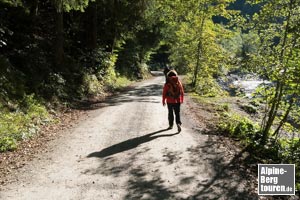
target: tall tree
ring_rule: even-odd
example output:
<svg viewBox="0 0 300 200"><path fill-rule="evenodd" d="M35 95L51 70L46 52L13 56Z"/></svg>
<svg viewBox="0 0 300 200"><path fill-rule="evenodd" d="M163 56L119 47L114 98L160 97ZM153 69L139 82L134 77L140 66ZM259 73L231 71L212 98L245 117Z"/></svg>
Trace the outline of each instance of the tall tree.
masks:
<svg viewBox="0 0 300 200"><path fill-rule="evenodd" d="M262 0L258 1L249 1L263 5L260 13L254 16L253 21L253 27L257 32L260 38L261 44L256 54L252 54L253 62L260 65L259 72L273 82L274 86L269 90L270 94L268 95L266 113L262 122L262 144L266 144L269 135L280 110L284 113L282 116L274 133L278 134L283 125L287 119L288 115L295 105L295 101L299 101L299 74L300 66L299 51L300 33L299 29L300 13L300 2L296 0L284 0L280 1L276 0Z"/></svg>
<svg viewBox="0 0 300 200"><path fill-rule="evenodd" d="M86 11L86 31L85 29L86 34L86 38L87 48L91 50L95 49L97 46L97 20L97 6L96 2L91 2L88 7Z"/></svg>
<svg viewBox="0 0 300 200"><path fill-rule="evenodd" d="M63 64L64 58L64 25L63 14L64 12L68 12L71 10L77 10L84 11L84 9L88 6L89 0L52 0L53 4L55 8L55 38L54 51L55 63L59 68Z"/></svg>
<svg viewBox="0 0 300 200"><path fill-rule="evenodd" d="M55 37L54 52L55 64L60 67L63 63L64 55L64 45L63 24L63 0L52 0L54 1L55 11Z"/></svg>
<svg viewBox="0 0 300 200"><path fill-rule="evenodd" d="M225 8L234 0L193 0L184 2L179 0L175 1L160 1L161 7L161 12L165 12L162 19L171 27L168 32L172 37L168 36L172 44L171 57L176 64L186 66L192 75L192 85L196 88L198 79L199 73L208 77L212 75L212 71L218 67L218 63L222 62L222 48L219 44L218 37L223 32L228 33L224 28L221 32L221 27L213 22L213 16L222 16L228 18L235 13Z"/></svg>

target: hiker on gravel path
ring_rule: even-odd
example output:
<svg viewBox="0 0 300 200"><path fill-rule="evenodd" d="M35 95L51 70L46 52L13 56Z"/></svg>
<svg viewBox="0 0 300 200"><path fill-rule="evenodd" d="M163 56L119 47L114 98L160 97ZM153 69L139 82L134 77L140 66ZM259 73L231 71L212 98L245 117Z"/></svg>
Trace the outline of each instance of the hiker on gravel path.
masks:
<svg viewBox="0 0 300 200"><path fill-rule="evenodd" d="M170 70L171 70L169 66L165 66L163 73L164 73L165 77L165 81L167 84L168 78L167 76L168 72L170 72Z"/></svg>
<svg viewBox="0 0 300 200"><path fill-rule="evenodd" d="M184 90L182 84L179 79L176 71L174 70L170 70L167 75L167 82L164 84L162 98L162 103L164 107L167 102L168 110L168 117L169 125L168 129L172 129L173 128L174 120L174 112L175 114L175 121L178 129L178 133L181 132L181 127L180 110L180 106L184 99Z"/></svg>

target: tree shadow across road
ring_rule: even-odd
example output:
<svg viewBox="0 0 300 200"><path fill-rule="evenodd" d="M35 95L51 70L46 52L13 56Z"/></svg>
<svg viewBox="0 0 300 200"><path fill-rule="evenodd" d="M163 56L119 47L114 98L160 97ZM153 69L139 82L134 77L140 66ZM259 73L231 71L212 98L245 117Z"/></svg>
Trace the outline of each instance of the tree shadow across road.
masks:
<svg viewBox="0 0 300 200"><path fill-rule="evenodd" d="M93 110L109 106L117 106L126 103L136 102L143 103L160 103L162 102L156 98L162 95L163 84L149 84L151 85L141 86L131 87L127 89L122 90L120 93L117 93L111 96L104 98L100 100L88 100L75 102L74 105L77 109L86 110Z"/></svg>
<svg viewBox="0 0 300 200"><path fill-rule="evenodd" d="M119 199L148 199L159 200L163 199L170 200L199 200L206 199L210 200L227 199L240 200L238 199L253 200L258 199L251 189L251 177L248 176L246 170L241 168L240 164L245 157L243 155L246 150L238 151L235 155L230 155L220 142L216 140L217 136L209 135L203 143L194 145L188 145L179 150L174 151L174 148L164 147L161 148L162 155L157 157L147 157L143 156L150 150L145 146L134 151L124 154L124 160L117 156L115 157L111 156L137 147L141 144L148 142L160 137L169 137L178 133L168 134L158 134L167 130L163 129L113 145L98 152L91 153L88 157L98 157L101 164L94 169L90 169L83 173L93 175L100 174L114 178L118 181L122 181L121 177L129 175L128 180L124 186L126 189L126 195ZM166 173L174 174L175 178L170 181ZM162 169L169 165L168 172Z"/></svg>
<svg viewBox="0 0 300 200"><path fill-rule="evenodd" d="M166 199L171 200L175 199L182 200L200 200L204 199L211 200L225 199L240 200L254 200L258 199L257 195L251 190L250 182L246 179L252 180L247 175L244 170L239 169L240 165L239 164L243 158L244 149L235 155L230 157L224 156L226 153L226 149L222 150L222 145L217 141L211 137L208 137L206 142L195 146L191 146L182 151L181 154L187 153L188 157L175 156L171 163L167 161L162 161L175 166L183 166L187 169L178 169L174 171L174 176L176 176L177 184L167 184L168 180L165 179L163 173L160 168L156 168L155 170L147 168L150 163L141 164L138 166L134 166L129 170L130 178L128 182L128 189L126 197L123 199L151 199L155 200ZM158 159L154 166L164 166ZM184 163L184 165L180 165L177 163ZM168 153L165 149L164 154ZM171 154L173 150L169 150ZM203 179L201 174L204 174Z"/></svg>
<svg viewBox="0 0 300 200"><path fill-rule="evenodd" d="M111 146L101 150L101 151L91 153L86 157L96 157L103 158L119 153L138 147L141 144L152 141L153 140L162 137L168 137L173 136L178 134L178 132L176 133L171 134L155 135L157 134L166 131L170 129L164 129L154 132L138 137L127 140L117 144Z"/></svg>

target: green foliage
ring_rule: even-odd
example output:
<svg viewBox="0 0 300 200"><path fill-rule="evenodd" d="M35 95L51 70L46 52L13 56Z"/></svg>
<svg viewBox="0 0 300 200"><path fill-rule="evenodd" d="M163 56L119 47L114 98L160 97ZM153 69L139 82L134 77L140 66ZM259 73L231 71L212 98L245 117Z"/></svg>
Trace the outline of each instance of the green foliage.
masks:
<svg viewBox="0 0 300 200"><path fill-rule="evenodd" d="M117 60L117 54L110 53L100 50L98 55L98 60L95 62L99 64L93 65L93 71L90 76L93 76L93 74L96 74L97 79L98 80L94 79L94 84L98 84L98 91L103 93L106 89L107 90L111 91L124 86L128 84L129 82L125 81L128 79L125 77L123 77L119 75L115 68Z"/></svg>
<svg viewBox="0 0 300 200"><path fill-rule="evenodd" d="M261 131L259 126L252 121L246 117L241 116L236 114L232 114L227 112L223 112L220 121L218 125L219 129L222 133L225 133L234 138L236 138L249 149L252 156L260 160L269 160L271 162L279 162L284 163L295 164L296 168L296 187L299 191L300 182L298 181L300 177L300 171L299 173L300 165L300 139L294 129L293 137L287 138L283 138L279 139L275 137L271 137L266 145L261 145L261 140L263 139L263 135Z"/></svg>
<svg viewBox="0 0 300 200"><path fill-rule="evenodd" d="M40 1L0 0L0 6L6 9L1 10L0 39L0 147L2 151L15 149L18 142L35 134L38 130L39 125L48 120L47 111L40 99L53 102L53 99L59 105L66 105L62 102L93 95L105 95L104 92L126 87L130 82L129 78L145 77L148 72L148 67L145 63L149 61L152 52L158 46L161 35L159 30L160 22L152 9L148 9L153 2L141 0L127 1L61 0ZM95 31L95 42L94 46L87 44L90 30ZM61 55L59 62L53 61L57 54ZM91 20L90 15L94 15L95 21ZM93 5L95 9L90 9L89 5ZM52 49L63 51L58 52Z"/></svg>
<svg viewBox="0 0 300 200"><path fill-rule="evenodd" d="M85 74L83 77L83 82L81 88L81 93L85 96L96 96L102 93L103 93L103 86L99 80L97 79L96 75L92 74Z"/></svg>
<svg viewBox="0 0 300 200"><path fill-rule="evenodd" d="M120 89L129 85L131 82L126 76L122 76L118 73L116 72L115 68L115 64L117 59L116 55L112 55L110 58L109 62L105 62L107 63L107 69L105 79L103 79L103 82L105 86L105 89L111 91L115 90Z"/></svg>
<svg viewBox="0 0 300 200"><path fill-rule="evenodd" d="M83 59L90 59L90 62L85 62L85 63L89 69L83 76L82 80L82 84L80 88L80 93L82 97L88 96L92 96L103 95L107 91L113 91L129 85L130 83L129 79L124 76L121 76L115 69L115 64L117 59L117 55L115 54L105 52L101 49L93 51L92 57L88 56L88 58Z"/></svg>
<svg viewBox="0 0 300 200"><path fill-rule="evenodd" d="M263 5L261 11L253 16L252 20L248 24L247 29L252 29L252 33L255 33L259 39L259 44L257 47L257 51L249 52L249 65L260 75L270 81L274 82L265 93L266 112L262 122L262 130L264 137L263 141L266 142L276 119L280 111L284 113L276 129L276 134L277 134L288 117L296 108L295 103L296 99L299 99L299 76L299 61L299 45L298 45L300 37L299 32L299 15L300 1L280 1L274 0L268 1L263 0L259 1L249 1L255 4Z"/></svg>
<svg viewBox="0 0 300 200"><path fill-rule="evenodd" d="M43 92L41 92L41 96L42 95L48 99L51 99L52 97L56 97L60 99L64 99L68 96L65 90L67 85L66 79L60 74L58 73L50 73L47 78L44 82L41 87L43 87Z"/></svg>
<svg viewBox="0 0 300 200"><path fill-rule="evenodd" d="M300 186L300 169L300 138L293 138L291 139L281 139L278 141L278 145L280 146L279 152L278 152L281 159L282 159L284 163L295 164L295 170L296 188L299 192Z"/></svg>
<svg viewBox="0 0 300 200"><path fill-rule="evenodd" d="M0 3L8 4L8 5L17 7L18 6L23 6L23 4L22 0L0 0Z"/></svg>
<svg viewBox="0 0 300 200"><path fill-rule="evenodd" d="M280 154L284 161L290 163L294 163L292 164L298 163L300 168L300 138L294 138L292 139L280 139L278 142L281 148L280 153Z"/></svg>
<svg viewBox="0 0 300 200"><path fill-rule="evenodd" d="M139 24L136 30L131 32L123 42L122 46L116 48L116 51L118 51L118 59L116 65L116 70L121 73L121 74L131 78L144 78L145 72L148 71L146 63L150 61L151 56L156 49L158 49L160 44L159 41L162 37L162 35L159 29L160 23L161 22L157 21L156 22L155 13L148 11L142 19Z"/></svg>
<svg viewBox="0 0 300 200"><path fill-rule="evenodd" d="M15 150L17 148L17 144L16 140L10 137L2 137L4 138L0 138L0 152L4 152L10 150Z"/></svg>
<svg viewBox="0 0 300 200"><path fill-rule="evenodd" d="M17 99L21 98L24 94L25 90L24 83L24 75L20 71L16 70L6 58L0 55L0 99L3 99L7 101L7 100L11 98L13 99Z"/></svg>
<svg viewBox="0 0 300 200"><path fill-rule="evenodd" d="M225 103L221 104L217 110L218 111L225 112L229 112L230 109L228 103Z"/></svg>
<svg viewBox="0 0 300 200"><path fill-rule="evenodd" d="M195 89L195 92L200 95L203 96L209 97L224 96L228 94L224 91L222 89L217 83L216 80L211 77L199 77L197 85Z"/></svg>
<svg viewBox="0 0 300 200"><path fill-rule="evenodd" d="M161 19L168 25L168 29L165 29L166 41L170 42L170 60L172 64L178 71L189 72L193 74L192 81L193 87L197 87L199 79L216 76L220 75L220 69L226 68L228 64L228 59L226 50L222 46L220 41L229 36L229 32L223 25L216 24L212 20L213 16L222 16L229 19L236 12L225 8L232 2L231 0L221 1L216 0L214 1L200 0L202 1L190 1L186 2L178 1L167 1L163 2L159 1L161 5L160 9L164 14Z"/></svg>
<svg viewBox="0 0 300 200"><path fill-rule="evenodd" d="M111 90L115 91L113 90L119 90L126 87L127 86L131 83L133 82L129 80L129 79L124 76L117 76L113 79L110 79L114 81L112 81L108 83L107 82L106 88L111 91Z"/></svg>
<svg viewBox="0 0 300 200"><path fill-rule="evenodd" d="M90 1L96 1L94 0L66 0L63 1L64 8L67 12L73 9L76 10L80 10L82 13L84 10L88 5Z"/></svg>
<svg viewBox="0 0 300 200"><path fill-rule="evenodd" d="M220 131L226 133L235 138L237 138L241 140L245 145L256 145L258 141L257 140L257 136L256 138L259 128L259 126L246 117L235 114L232 114L225 112L222 115L220 122L218 126Z"/></svg>
<svg viewBox="0 0 300 200"><path fill-rule="evenodd" d="M234 58L238 56L239 55L241 55L241 51L243 47L243 41L242 34L239 32L241 31L232 31L230 35L229 33L224 39L220 40L220 43L224 49L228 52L230 57Z"/></svg>
<svg viewBox="0 0 300 200"><path fill-rule="evenodd" d="M56 0L52 0L54 5L59 13L64 11L69 12L71 10L78 10L82 12L84 11L84 10L88 5L90 0ZM94 0L91 0L92 1Z"/></svg>
<svg viewBox="0 0 300 200"><path fill-rule="evenodd" d="M19 104L22 111L24 113L30 118L32 119L39 118L39 120L41 119L45 119L48 117L48 113L45 107L37 100L33 94L31 95L26 95ZM38 121L34 121L34 123L40 124L42 122Z"/></svg>
<svg viewBox="0 0 300 200"><path fill-rule="evenodd" d="M240 107L248 113L251 114L256 114L257 112L257 107L256 107L252 105L243 105Z"/></svg>
<svg viewBox="0 0 300 200"><path fill-rule="evenodd" d="M27 95L20 101L19 106L15 112L11 112L7 111L4 107L0 107L0 151L6 151L15 149L17 146L17 141L19 141L30 137L36 134L39 129L39 125L44 124L50 120L48 113L45 107L40 104L34 97L34 95Z"/></svg>
<svg viewBox="0 0 300 200"><path fill-rule="evenodd" d="M250 102L249 102L252 106L257 107L259 107L261 105L262 101L259 100L261 99L256 98L252 98Z"/></svg>

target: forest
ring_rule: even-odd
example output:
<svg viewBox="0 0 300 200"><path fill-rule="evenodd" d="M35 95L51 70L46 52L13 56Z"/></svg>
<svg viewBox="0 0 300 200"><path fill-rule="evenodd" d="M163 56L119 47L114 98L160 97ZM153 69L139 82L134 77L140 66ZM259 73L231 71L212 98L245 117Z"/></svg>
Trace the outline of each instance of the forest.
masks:
<svg viewBox="0 0 300 200"><path fill-rule="evenodd" d="M239 140L258 163L284 163L296 164L296 188L300 191L300 131L300 0L191 0L187 1L173 0L0 0L0 153L17 149L19 142L38 134L40 126L54 122L51 116L63 107L75 108L81 102L100 97L123 88L133 82L148 78L151 70L161 70L166 66L171 66L185 77L185 84L188 92L203 102L234 95L243 97L243 91L239 91L230 84L225 90L221 82L226 83L232 74L240 76L250 74L267 82L258 87L249 102L244 108L250 114L260 113L255 119L229 112L228 104L218 105L219 120L216 129L226 135Z"/></svg>

